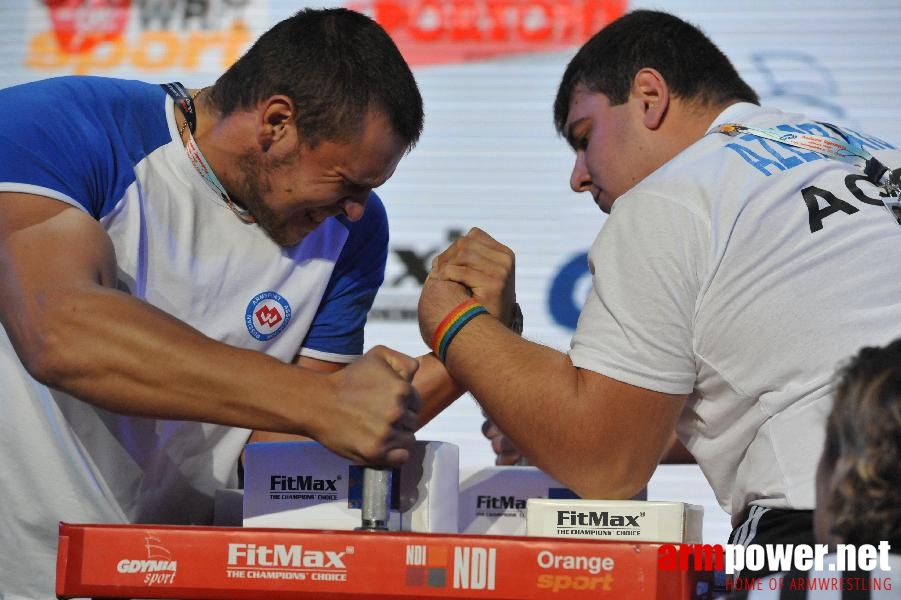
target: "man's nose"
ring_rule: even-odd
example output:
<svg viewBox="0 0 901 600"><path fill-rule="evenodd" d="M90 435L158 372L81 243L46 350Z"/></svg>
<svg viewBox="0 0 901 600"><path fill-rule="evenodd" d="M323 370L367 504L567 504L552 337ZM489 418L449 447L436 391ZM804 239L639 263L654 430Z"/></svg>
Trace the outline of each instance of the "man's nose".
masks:
<svg viewBox="0 0 901 600"><path fill-rule="evenodd" d="M589 190L592 183L591 178L585 166L584 153L577 153L570 179L570 185L572 190L576 192L583 192Z"/></svg>

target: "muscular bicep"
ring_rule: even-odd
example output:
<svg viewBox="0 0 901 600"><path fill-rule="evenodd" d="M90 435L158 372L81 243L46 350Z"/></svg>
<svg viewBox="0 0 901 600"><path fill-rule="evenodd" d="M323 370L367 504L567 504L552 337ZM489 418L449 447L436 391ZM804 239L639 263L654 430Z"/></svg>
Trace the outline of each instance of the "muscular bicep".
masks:
<svg viewBox="0 0 901 600"><path fill-rule="evenodd" d="M108 411L145 417L208 422L239 427L308 432L316 425L323 399L331 390L320 377L307 376L265 354L231 346L208 337L177 317L117 288L117 266L113 243L96 220L76 208L37 196L0 194L0 318L24 367L37 382ZM310 394L309 401L298 407L300 393Z"/></svg>
<svg viewBox="0 0 901 600"><path fill-rule="evenodd" d="M53 282L60 286L82 283L92 283L111 287L115 286L115 257L112 243L100 224L82 211L62 202L45 197L18 193L0 193L0 256L4 262L4 285L12 277L13 282L45 286Z"/></svg>
<svg viewBox="0 0 901 600"><path fill-rule="evenodd" d="M0 193L0 319L21 356L26 358L34 353L47 311L58 306L58 301L93 287L114 287L116 279L115 255L111 241L99 223L78 209L59 201L40 196L17 193Z"/></svg>

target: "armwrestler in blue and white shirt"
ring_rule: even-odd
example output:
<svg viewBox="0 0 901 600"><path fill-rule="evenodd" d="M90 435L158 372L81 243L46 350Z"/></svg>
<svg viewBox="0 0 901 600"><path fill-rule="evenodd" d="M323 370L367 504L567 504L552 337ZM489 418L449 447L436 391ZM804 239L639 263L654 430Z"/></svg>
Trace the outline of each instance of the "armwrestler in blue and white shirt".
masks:
<svg viewBox="0 0 901 600"><path fill-rule="evenodd" d="M415 429L460 391L434 357L413 358L379 346L362 355L365 317L384 274L388 236L385 209L371 190L385 182L421 134L422 101L412 74L388 35L366 16L342 10L303 11L275 26L211 87L198 90L131 81L86 77L58 78L0 90L0 407L0 598L52 598L58 522L117 523L208 523L215 489L235 485L237 459L252 430L309 436L349 459L371 465L400 465L407 457ZM418 391L431 402L423 409Z"/></svg>

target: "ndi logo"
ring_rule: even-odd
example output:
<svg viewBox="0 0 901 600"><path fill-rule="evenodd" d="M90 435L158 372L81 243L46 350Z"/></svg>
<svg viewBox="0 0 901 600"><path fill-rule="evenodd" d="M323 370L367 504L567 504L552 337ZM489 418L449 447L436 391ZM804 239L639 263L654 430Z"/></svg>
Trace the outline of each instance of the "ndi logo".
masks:
<svg viewBox="0 0 901 600"><path fill-rule="evenodd" d="M495 590L496 564L496 549L481 547L454 547L453 582L453 589Z"/></svg>
<svg viewBox="0 0 901 600"><path fill-rule="evenodd" d="M446 588L448 581L448 572L449 550L448 546L443 546L420 544L407 544L405 561L406 565L405 582L408 587Z"/></svg>
<svg viewBox="0 0 901 600"><path fill-rule="evenodd" d="M261 341L266 341L278 335L287 325L291 318L292 310L287 300L279 294L273 291L269 291L258 294L250 301L245 311L245 324L251 336Z"/></svg>

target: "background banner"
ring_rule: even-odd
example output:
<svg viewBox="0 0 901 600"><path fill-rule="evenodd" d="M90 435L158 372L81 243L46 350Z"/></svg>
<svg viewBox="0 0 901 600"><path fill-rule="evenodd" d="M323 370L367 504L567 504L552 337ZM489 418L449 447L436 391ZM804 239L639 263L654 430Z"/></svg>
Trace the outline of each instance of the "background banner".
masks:
<svg viewBox="0 0 901 600"><path fill-rule="evenodd" d="M589 285L585 254L604 219L589 197L576 195L568 187L573 154L552 128L551 106L561 74L577 47L597 29L629 9L642 7L666 9L700 26L723 49L766 104L807 112L813 117L860 128L894 144L901 144L901 52L897 52L901 5L897 0L769 0L743 1L661 0L651 2L612 0L368 0L325 4L275 0L2 0L0 14L0 87L66 73L111 76L161 82L179 80L191 88L210 84L264 30L304 6L347 6L369 13L388 29L413 67L426 103L426 127L420 144L400 165L393 179L380 190L393 225L388 271L367 328L367 345L384 344L414 355L425 352L416 321L417 298L431 261L455 236L477 225L516 251L518 296L525 314L525 336L565 351ZM462 467L493 465L493 454L480 432L481 414L473 400L466 396L428 425L419 437L458 443Z"/></svg>

